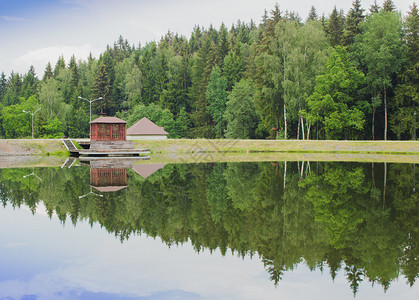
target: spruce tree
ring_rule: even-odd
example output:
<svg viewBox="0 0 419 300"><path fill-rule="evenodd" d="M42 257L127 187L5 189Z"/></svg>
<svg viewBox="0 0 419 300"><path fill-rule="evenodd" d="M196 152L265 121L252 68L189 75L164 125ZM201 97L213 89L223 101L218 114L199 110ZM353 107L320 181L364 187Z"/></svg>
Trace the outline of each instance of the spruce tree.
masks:
<svg viewBox="0 0 419 300"><path fill-rule="evenodd" d="M4 102L3 101L3 99L7 89L7 80L5 75L4 72L2 72L0 78L0 103Z"/></svg>
<svg viewBox="0 0 419 300"><path fill-rule="evenodd" d="M111 89L110 78L105 64L102 60L99 64L94 83L92 87L92 98L96 99L102 97L102 100L100 100L93 102L94 107L100 108L100 113L105 114L109 114L113 106L111 95Z"/></svg>
<svg viewBox="0 0 419 300"><path fill-rule="evenodd" d="M337 8L335 6L329 18L328 29L329 38L333 47L338 46L336 45L341 45L343 33L343 22L342 13L338 12Z"/></svg>
<svg viewBox="0 0 419 300"><path fill-rule="evenodd" d="M220 31L219 36L217 47L217 63L222 69L223 65L223 62L226 55L228 54L229 50L228 36L228 32L223 22L220 27Z"/></svg>
<svg viewBox="0 0 419 300"><path fill-rule="evenodd" d="M23 94L22 96L26 99L33 95L35 95L37 92L38 79L37 79L34 67L31 65L28 72L24 77L22 86Z"/></svg>
<svg viewBox="0 0 419 300"><path fill-rule="evenodd" d="M307 18L307 21L311 21L319 19L318 18L316 10L314 6L311 6L311 8L309 12L309 14Z"/></svg>
<svg viewBox="0 0 419 300"><path fill-rule="evenodd" d="M371 14L379 13L380 9L379 5L378 5L376 0L375 0L373 5L371 5L370 10L369 8Z"/></svg>
<svg viewBox="0 0 419 300"><path fill-rule="evenodd" d="M396 8L392 0L386 0L383 4L383 11L386 12L390 12L395 11Z"/></svg>
<svg viewBox="0 0 419 300"><path fill-rule="evenodd" d="M364 9L361 8L360 0L354 0L352 3L353 6L349 11L347 18L346 17L345 28L343 34L343 44L346 46L352 45L354 41L355 36L359 34L361 32L360 29L359 24L364 21L365 16L363 15Z"/></svg>
<svg viewBox="0 0 419 300"><path fill-rule="evenodd" d="M68 68L69 68L71 77L70 82L70 90L71 88L73 95L76 89L77 89L80 77L78 70L78 68L75 56L73 55L70 60Z"/></svg>
<svg viewBox="0 0 419 300"><path fill-rule="evenodd" d="M41 79L45 82L48 79L53 77L54 75L52 69L51 63L49 61L46 67L44 72L43 79Z"/></svg>
<svg viewBox="0 0 419 300"><path fill-rule="evenodd" d="M56 64L54 68L54 77L57 77L61 69L65 69L65 63L64 58L61 54L58 59Z"/></svg>

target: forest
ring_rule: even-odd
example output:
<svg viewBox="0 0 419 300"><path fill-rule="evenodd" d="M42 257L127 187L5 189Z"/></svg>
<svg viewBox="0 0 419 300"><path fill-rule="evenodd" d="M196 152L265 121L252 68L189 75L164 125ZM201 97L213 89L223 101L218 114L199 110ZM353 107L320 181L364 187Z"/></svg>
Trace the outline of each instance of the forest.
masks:
<svg viewBox="0 0 419 300"><path fill-rule="evenodd" d="M314 5L305 19L294 12L280 10L278 5L264 12L259 23L238 21L229 28L223 23L219 28L196 25L188 37L169 31L160 40L136 45L132 44L121 36L98 57L77 58L73 55L67 63L62 55L56 62L49 62L42 72L31 67L25 75L13 72L7 76L2 72L0 76L0 138L26 138L32 135L32 118L36 138L89 137L89 100L97 100L92 103L93 118L103 115L119 117L127 121L129 126L145 116L164 128L171 138L287 139L388 140L416 140L416 108L419 104L419 17L416 2L404 16L390 0L363 9L360 0L354 0L348 12L334 7L328 16L318 14Z"/></svg>

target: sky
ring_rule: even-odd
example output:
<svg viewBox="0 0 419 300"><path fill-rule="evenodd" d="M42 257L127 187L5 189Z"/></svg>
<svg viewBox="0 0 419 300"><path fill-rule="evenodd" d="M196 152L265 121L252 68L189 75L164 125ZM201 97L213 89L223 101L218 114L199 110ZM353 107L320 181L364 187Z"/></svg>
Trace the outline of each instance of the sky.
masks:
<svg viewBox="0 0 419 300"><path fill-rule="evenodd" d="M218 29L223 21L228 28L238 20L245 22L252 20L258 25L265 10L271 11L277 2L281 10L295 11L305 20L311 7L315 7L319 16L330 14L334 6L347 12L352 4L351 0L223 0L68 0L0 0L0 71L8 76L12 71L26 74L32 64L35 68L36 74L41 78L48 62L54 66L59 56L63 55L67 64L73 54L79 59L85 60L90 52L95 58L105 51L107 45L111 45L121 36L131 44L137 45L160 40L161 36L169 31L183 35L189 38L194 26L198 25L208 28L211 24ZM393 0L397 9L405 16L414 0ZM367 10L375 0L361 0L362 7ZM376 0L380 6L384 0Z"/></svg>
<svg viewBox="0 0 419 300"><path fill-rule="evenodd" d="M241 257L228 251L224 257L217 248L211 253L206 248L198 254L189 241L181 245L169 247L158 238L154 239L145 235L131 237L122 243L98 224L91 226L88 221L80 221L74 227L69 220L64 226L54 213L51 219L47 216L45 206L40 202L34 215L27 207L14 208L9 205L0 209L0 299L56 299L60 300L77 299L122 299L126 300L195 299L307 299L308 293L311 300L335 299L346 300L391 300L395 299L416 300L419 292L419 285L409 286L403 278L392 282L387 292L378 284L373 285L367 280L362 281L355 299L343 271L339 271L334 281L330 278L330 271L326 265L323 272L319 270L310 271L304 263L299 264L294 270L285 272L277 288L270 279L261 259L258 255Z"/></svg>

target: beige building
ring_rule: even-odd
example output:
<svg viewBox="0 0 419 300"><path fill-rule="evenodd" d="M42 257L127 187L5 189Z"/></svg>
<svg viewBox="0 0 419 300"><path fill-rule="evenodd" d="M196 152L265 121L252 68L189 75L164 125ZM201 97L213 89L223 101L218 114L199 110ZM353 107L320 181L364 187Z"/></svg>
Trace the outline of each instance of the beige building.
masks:
<svg viewBox="0 0 419 300"><path fill-rule="evenodd" d="M127 140L154 140L167 139L168 134L163 127L158 126L147 118L145 117L126 130L126 136Z"/></svg>

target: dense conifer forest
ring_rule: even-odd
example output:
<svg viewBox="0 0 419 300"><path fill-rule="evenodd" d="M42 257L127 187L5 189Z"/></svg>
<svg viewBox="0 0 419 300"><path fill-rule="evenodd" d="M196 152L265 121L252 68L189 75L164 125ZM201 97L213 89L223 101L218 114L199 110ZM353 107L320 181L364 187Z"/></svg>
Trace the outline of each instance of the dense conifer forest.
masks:
<svg viewBox="0 0 419 300"><path fill-rule="evenodd" d="M313 6L308 16L302 17L294 12L280 10L278 5L264 12L259 23L238 21L232 25L223 24L218 28L195 25L189 37L169 32L159 40L140 45L132 44L121 36L98 57L77 58L73 55L67 63L62 56L55 62L48 63L44 70L35 70L32 66L26 74L12 73L8 75L0 73L0 138L22 138L31 136L31 115L23 111L32 113L41 108L34 116L34 137L89 137L89 102L85 100L102 99L93 102L92 113L95 117L99 115L116 116L128 121L128 126L145 116L166 129L172 138L348 139L393 139L410 140L416 138L416 111L419 104L419 44L418 40L419 20L417 5L413 2L407 14L401 14L391 0L364 9L360 0L354 0L349 11L345 12L334 6L329 15L319 16Z"/></svg>

